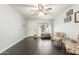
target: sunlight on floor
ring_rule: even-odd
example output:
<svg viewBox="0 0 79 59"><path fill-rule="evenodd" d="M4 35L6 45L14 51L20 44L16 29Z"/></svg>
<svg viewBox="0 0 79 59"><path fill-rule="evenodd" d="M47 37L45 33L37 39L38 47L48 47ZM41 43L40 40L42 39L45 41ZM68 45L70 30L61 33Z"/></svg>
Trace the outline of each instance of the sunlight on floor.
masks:
<svg viewBox="0 0 79 59"><path fill-rule="evenodd" d="M49 40L41 40L41 38L38 42L38 50L41 51L39 52L43 54L50 53L52 46L51 44L53 43Z"/></svg>

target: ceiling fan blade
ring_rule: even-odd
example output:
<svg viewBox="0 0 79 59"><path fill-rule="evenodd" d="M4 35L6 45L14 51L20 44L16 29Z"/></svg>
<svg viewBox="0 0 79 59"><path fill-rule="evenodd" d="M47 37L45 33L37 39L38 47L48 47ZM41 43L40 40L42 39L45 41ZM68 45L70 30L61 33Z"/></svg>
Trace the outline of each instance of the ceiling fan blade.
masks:
<svg viewBox="0 0 79 59"><path fill-rule="evenodd" d="M45 15L47 15L47 11L44 9L41 11L39 12L41 12Z"/></svg>
<svg viewBox="0 0 79 59"><path fill-rule="evenodd" d="M48 8L45 10L52 10L52 8Z"/></svg>

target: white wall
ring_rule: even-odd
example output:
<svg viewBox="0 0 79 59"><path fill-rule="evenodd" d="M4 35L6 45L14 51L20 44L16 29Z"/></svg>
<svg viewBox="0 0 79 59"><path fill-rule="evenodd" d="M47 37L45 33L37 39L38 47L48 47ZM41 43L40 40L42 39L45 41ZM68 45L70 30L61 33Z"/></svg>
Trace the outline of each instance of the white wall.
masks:
<svg viewBox="0 0 79 59"><path fill-rule="evenodd" d="M40 18L36 19L32 18L34 19L29 19L28 24L28 35L26 36L34 36L34 34L38 34L36 35L40 36L39 29L40 31L39 26L40 28L40 23L42 22L46 22L50 24L51 26L52 27L53 27L50 19L46 20L48 19L38 19ZM49 32L51 33L52 35L53 30Z"/></svg>
<svg viewBox="0 0 79 59"><path fill-rule="evenodd" d="M9 5L0 5L0 54L2 52L11 46L23 39L27 36L27 31L26 27L21 26L24 24L25 24L25 19L21 17L23 16L19 16L21 15L13 8Z"/></svg>
<svg viewBox="0 0 79 59"><path fill-rule="evenodd" d="M77 12L78 10L79 12L79 5L74 5L59 15L54 21L54 33L57 32L62 32L66 33L68 37L75 39L76 39L78 34L79 34L79 23L75 23L74 17L74 13L72 16L72 21L70 22L64 23L64 19L66 16L66 12L71 9L73 9L73 13Z"/></svg>

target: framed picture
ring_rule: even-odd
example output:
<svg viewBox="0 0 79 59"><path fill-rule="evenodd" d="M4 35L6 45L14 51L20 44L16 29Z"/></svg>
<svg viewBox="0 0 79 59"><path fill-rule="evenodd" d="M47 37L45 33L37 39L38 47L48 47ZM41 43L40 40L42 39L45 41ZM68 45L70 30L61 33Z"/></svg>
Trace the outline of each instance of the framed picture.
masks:
<svg viewBox="0 0 79 59"><path fill-rule="evenodd" d="M71 16L66 16L68 17L64 18L64 23L72 21L71 20Z"/></svg>
<svg viewBox="0 0 79 59"><path fill-rule="evenodd" d="M70 9L67 13L66 15L69 16L73 14L73 9Z"/></svg>
<svg viewBox="0 0 79 59"><path fill-rule="evenodd" d="M77 12L75 12L75 23L79 23L79 11Z"/></svg>

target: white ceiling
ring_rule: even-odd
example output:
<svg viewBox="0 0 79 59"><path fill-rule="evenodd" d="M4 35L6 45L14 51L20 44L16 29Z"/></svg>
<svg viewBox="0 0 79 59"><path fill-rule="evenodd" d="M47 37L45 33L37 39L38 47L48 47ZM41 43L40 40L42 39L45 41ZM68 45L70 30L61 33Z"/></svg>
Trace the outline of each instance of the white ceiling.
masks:
<svg viewBox="0 0 79 59"><path fill-rule="evenodd" d="M37 8L37 5L31 4L14 4L10 6L14 7L14 8L23 16L27 18L27 17L30 18L34 18L47 19L51 19L57 17L60 13L65 11L67 9L73 5L69 4L50 4L47 6L45 6L46 8L51 7L53 9L49 11L48 15L40 16L35 14L35 11L30 11L32 8L32 10Z"/></svg>

